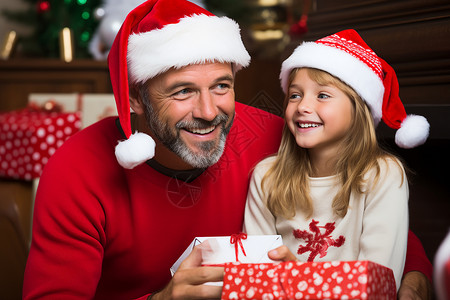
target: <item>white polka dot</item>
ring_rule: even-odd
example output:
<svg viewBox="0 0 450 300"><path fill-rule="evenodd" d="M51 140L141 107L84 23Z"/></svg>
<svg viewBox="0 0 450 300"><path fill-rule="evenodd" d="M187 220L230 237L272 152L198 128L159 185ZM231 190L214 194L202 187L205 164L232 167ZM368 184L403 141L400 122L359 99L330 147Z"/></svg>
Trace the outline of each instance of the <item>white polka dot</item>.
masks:
<svg viewBox="0 0 450 300"><path fill-rule="evenodd" d="M55 142L55 137L52 135L48 135L46 139L46 143L50 145L54 144Z"/></svg>
<svg viewBox="0 0 450 300"><path fill-rule="evenodd" d="M72 128L68 127L66 127L64 128L64 132L66 135L70 135L72 132Z"/></svg>
<svg viewBox="0 0 450 300"><path fill-rule="evenodd" d="M33 168L33 171L37 173L40 173L42 169L42 168L41 164L37 163L36 163Z"/></svg>
<svg viewBox="0 0 450 300"><path fill-rule="evenodd" d="M45 151L48 147L48 145L47 144L43 142L43 143L40 144L40 149Z"/></svg>
<svg viewBox="0 0 450 300"><path fill-rule="evenodd" d="M42 138L43 137L44 137L46 133L45 130L46 129L40 128L39 128L36 133L37 136Z"/></svg>

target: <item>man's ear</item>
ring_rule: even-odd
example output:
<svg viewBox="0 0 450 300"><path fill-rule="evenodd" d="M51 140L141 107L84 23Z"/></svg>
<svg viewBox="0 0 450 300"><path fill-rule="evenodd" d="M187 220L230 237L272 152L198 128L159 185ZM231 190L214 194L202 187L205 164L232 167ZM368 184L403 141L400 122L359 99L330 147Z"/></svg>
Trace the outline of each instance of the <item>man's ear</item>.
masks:
<svg viewBox="0 0 450 300"><path fill-rule="evenodd" d="M129 95L130 107L137 115L143 114L144 110L143 104L142 100L138 91L138 89L135 85L131 85L129 89Z"/></svg>

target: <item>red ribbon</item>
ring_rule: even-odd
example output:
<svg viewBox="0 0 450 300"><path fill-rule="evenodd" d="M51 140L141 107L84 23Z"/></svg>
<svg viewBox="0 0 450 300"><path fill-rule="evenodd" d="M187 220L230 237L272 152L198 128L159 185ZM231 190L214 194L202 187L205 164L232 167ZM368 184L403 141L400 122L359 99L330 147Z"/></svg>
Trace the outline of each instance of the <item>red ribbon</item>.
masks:
<svg viewBox="0 0 450 300"><path fill-rule="evenodd" d="M244 255L245 257L246 255L242 241L243 240L247 239L247 234L243 233L238 233L240 234L232 234L230 238L230 243L235 245L235 250L236 262L238 262L239 261L238 256L239 249L238 244L239 244L241 248Z"/></svg>

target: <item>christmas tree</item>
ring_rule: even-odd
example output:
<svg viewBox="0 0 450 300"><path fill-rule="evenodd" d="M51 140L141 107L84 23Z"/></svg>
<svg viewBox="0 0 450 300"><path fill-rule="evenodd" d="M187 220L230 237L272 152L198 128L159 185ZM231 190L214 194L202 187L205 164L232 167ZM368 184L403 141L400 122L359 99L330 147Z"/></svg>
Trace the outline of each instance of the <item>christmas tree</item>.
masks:
<svg viewBox="0 0 450 300"><path fill-rule="evenodd" d="M32 28L32 33L28 36L20 36L18 43L20 44L22 55L29 57L59 57L59 35L61 30L66 27L72 30L73 36L74 57L79 58L83 58L90 57L88 46L90 40L94 32L98 25L98 21L94 15L95 9L100 6L102 0L21 0L30 3L29 8L23 11L4 11L3 13L7 19Z"/></svg>

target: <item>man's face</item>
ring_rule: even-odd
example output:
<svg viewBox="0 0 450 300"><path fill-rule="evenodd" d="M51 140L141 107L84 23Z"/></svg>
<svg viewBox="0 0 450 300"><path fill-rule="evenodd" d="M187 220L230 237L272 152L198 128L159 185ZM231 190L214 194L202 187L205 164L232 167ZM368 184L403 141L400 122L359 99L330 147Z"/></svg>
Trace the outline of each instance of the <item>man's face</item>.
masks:
<svg viewBox="0 0 450 300"><path fill-rule="evenodd" d="M217 162L223 153L226 137L232 125L235 107L234 78L231 65L226 63L210 63L201 65L192 65L176 70L172 69L165 73L152 79L148 83L146 92L141 93L147 123L154 137L190 165L197 168L205 168Z"/></svg>

